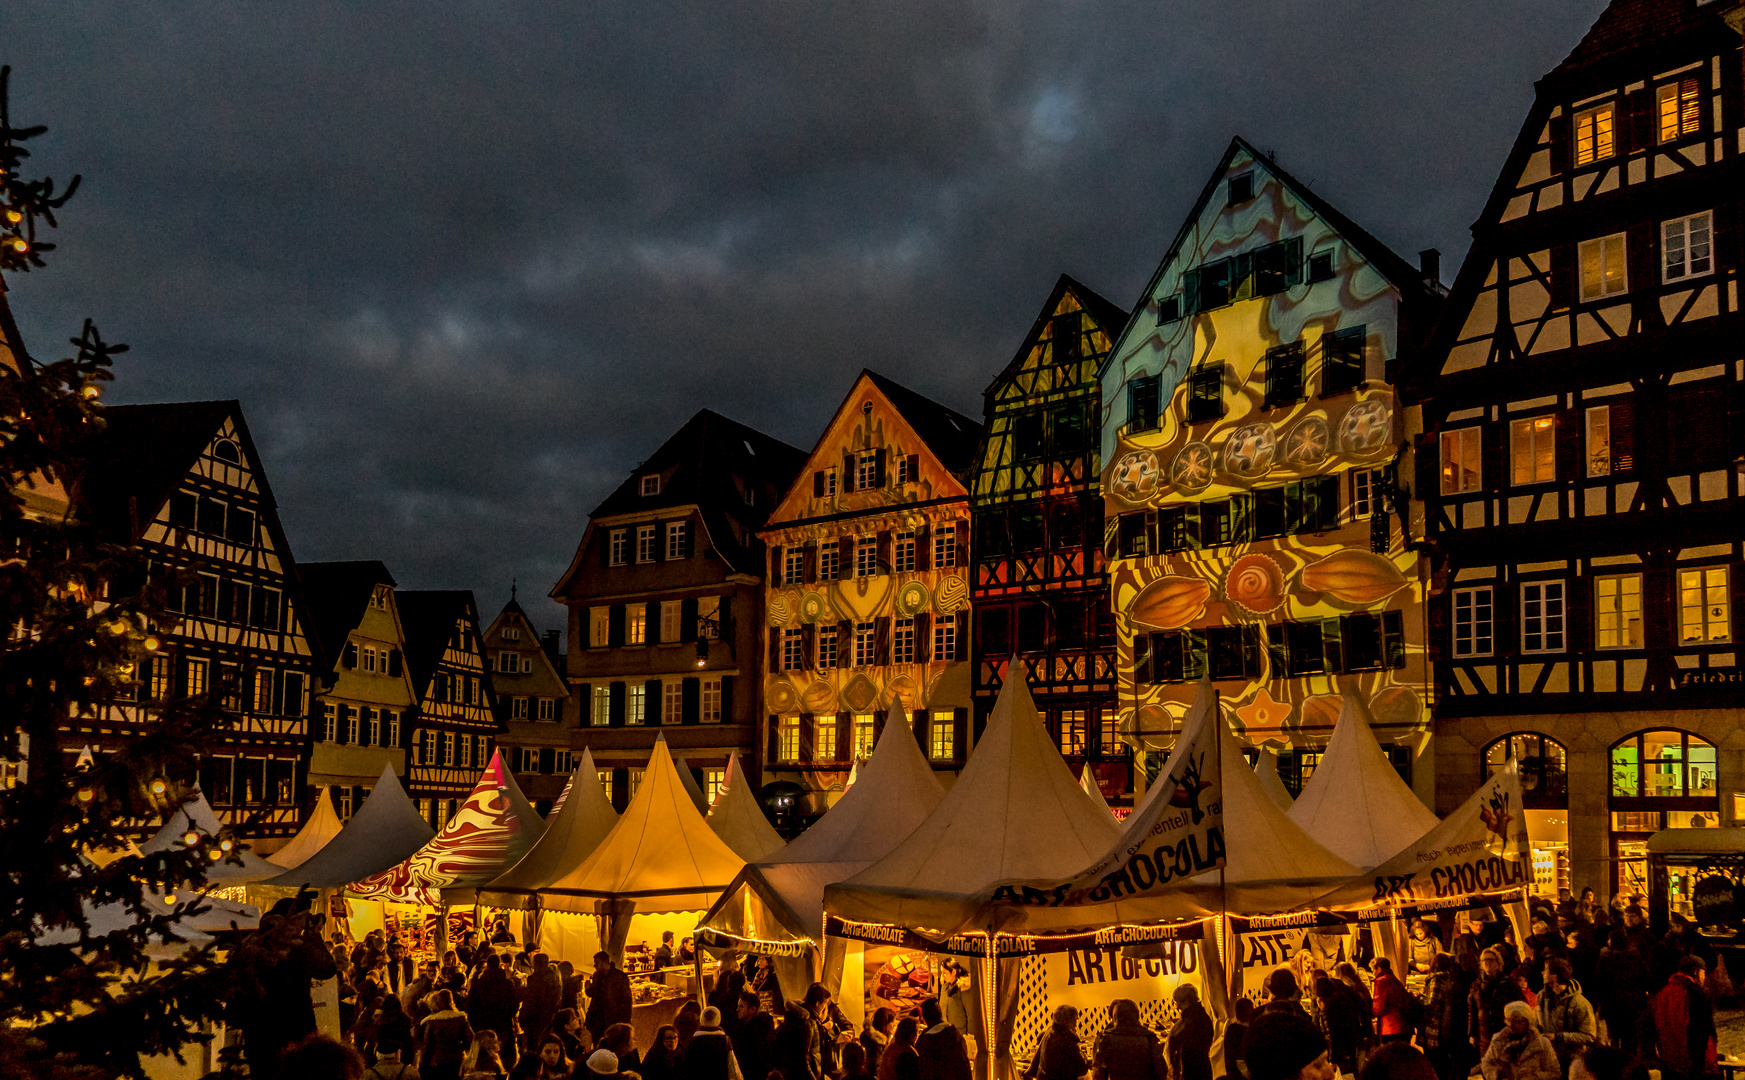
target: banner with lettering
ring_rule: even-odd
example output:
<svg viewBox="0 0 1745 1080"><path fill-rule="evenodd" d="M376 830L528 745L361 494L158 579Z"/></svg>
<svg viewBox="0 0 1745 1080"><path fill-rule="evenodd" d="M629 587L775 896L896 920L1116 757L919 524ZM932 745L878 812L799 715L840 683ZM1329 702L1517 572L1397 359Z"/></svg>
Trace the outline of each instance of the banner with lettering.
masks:
<svg viewBox="0 0 1745 1080"><path fill-rule="evenodd" d="M1093 1046L1097 1035L1110 1024L1109 1005L1118 998L1132 999L1139 1007L1142 1022L1157 1030L1167 1031L1179 1013L1172 996L1180 985L1192 985L1207 1001L1207 969L1202 950L1212 944L1199 940L1178 940L1145 947L1142 959L1119 947L1089 947L1049 953L1026 961L1025 984L1021 989L1020 1017L1013 1041L1014 1055L1025 1058L1046 1032L1055 1008L1069 1004L1078 1010L1078 1033L1087 1048Z"/></svg>
<svg viewBox="0 0 1745 1080"><path fill-rule="evenodd" d="M965 957L987 958L991 941L996 959L1012 959L1072 950L1118 949L1130 946L1164 947L1153 943L1195 942L1203 938L1204 926L1199 921L1160 926L1117 925L1075 934L1042 937L974 934L965 934L937 937L894 925L855 922L831 915L826 917L825 930L826 937L839 937L874 945L888 945L910 950Z"/></svg>
<svg viewBox="0 0 1745 1080"><path fill-rule="evenodd" d="M1523 811L1518 762L1512 759L1465 802L1424 837L1378 867L1350 881L1306 906L1344 910L1405 907L1469 896L1508 893L1528 885L1533 880L1528 835Z"/></svg>
<svg viewBox="0 0 1745 1080"><path fill-rule="evenodd" d="M1210 681L1202 680L1199 694L1183 722L1181 733L1154 787L1130 817L1116 846L1086 869L1068 880L1004 882L992 889L977 921L1005 932L1058 933L1090 926L1164 922L1199 918L1216 909L1215 889L1207 895L1181 888L1188 878L1219 869L1225 861L1219 738L1221 721Z"/></svg>

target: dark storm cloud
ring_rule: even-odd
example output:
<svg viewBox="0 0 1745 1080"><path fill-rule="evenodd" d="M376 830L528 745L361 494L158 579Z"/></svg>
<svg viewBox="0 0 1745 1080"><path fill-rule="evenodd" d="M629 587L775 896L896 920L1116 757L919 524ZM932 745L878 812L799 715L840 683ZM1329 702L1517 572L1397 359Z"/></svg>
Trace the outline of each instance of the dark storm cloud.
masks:
<svg viewBox="0 0 1745 1080"><path fill-rule="evenodd" d="M806 448L861 366L874 366L971 414L1062 270L1130 306L1232 134L1244 134L1405 255L1435 245L1453 268L1541 75L1576 43L1601 0L1492 0L1469 3L844 3L38 4L23 0L0 9L1 60L14 65L14 118L54 129L37 147L37 168L86 176L49 271L13 281L13 304L35 352L51 356L86 313L133 347L115 401L241 397L300 559L383 557L406 587L472 586L489 614L518 574L528 596L543 593L563 569L593 504L697 408L708 405Z"/></svg>

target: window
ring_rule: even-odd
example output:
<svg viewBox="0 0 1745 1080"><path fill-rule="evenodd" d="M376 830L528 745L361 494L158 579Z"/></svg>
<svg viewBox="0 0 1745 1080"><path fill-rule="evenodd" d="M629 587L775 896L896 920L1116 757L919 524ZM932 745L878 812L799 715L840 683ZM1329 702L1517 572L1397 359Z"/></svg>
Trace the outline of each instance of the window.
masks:
<svg viewBox="0 0 1745 1080"><path fill-rule="evenodd" d="M1160 382L1158 376L1141 376L1130 380L1127 386L1127 431L1134 432L1153 430L1157 427L1160 411Z"/></svg>
<svg viewBox="0 0 1745 1080"><path fill-rule="evenodd" d="M148 693L151 700L164 700L171 695L171 666L169 657L155 656L150 658L148 681Z"/></svg>
<svg viewBox="0 0 1745 1080"><path fill-rule="evenodd" d="M641 645L647 642L647 610L644 604L628 604L625 609L625 633L624 644L629 645Z"/></svg>
<svg viewBox="0 0 1745 1080"><path fill-rule="evenodd" d="M539 698L538 702L537 719L543 722L554 722L558 719L557 712L558 700L551 698Z"/></svg>
<svg viewBox="0 0 1745 1080"><path fill-rule="evenodd" d="M529 699L524 697L515 697L511 699L511 718L515 720L527 720L529 715Z"/></svg>
<svg viewBox="0 0 1745 1080"><path fill-rule="evenodd" d="M833 540L819 543L818 548L818 573L819 579L825 581L834 580L839 577L839 565L838 542Z"/></svg>
<svg viewBox="0 0 1745 1080"><path fill-rule="evenodd" d="M455 732L443 732L441 740L441 764L445 766L453 766L455 758Z"/></svg>
<svg viewBox="0 0 1745 1080"><path fill-rule="evenodd" d="M724 614L722 607L722 596L704 596L697 599L697 634L699 639L719 640L722 629L722 621L730 611Z"/></svg>
<svg viewBox="0 0 1745 1080"><path fill-rule="evenodd" d="M1638 574L1599 577L1595 579L1595 646L1600 649L1640 648L1643 643L1642 620L1642 576Z"/></svg>
<svg viewBox="0 0 1745 1080"><path fill-rule="evenodd" d="M326 703L323 707L323 741L331 743L338 741L338 705L331 703Z"/></svg>
<svg viewBox="0 0 1745 1080"><path fill-rule="evenodd" d="M463 735L459 738L460 766L470 768L472 764L473 743L471 738Z"/></svg>
<svg viewBox="0 0 1745 1080"><path fill-rule="evenodd" d="M911 618L898 618L893 621L892 662L904 664L916 662L915 620Z"/></svg>
<svg viewBox="0 0 1745 1080"><path fill-rule="evenodd" d="M854 625L854 664L858 667L865 667L874 664L875 625L870 622L859 622Z"/></svg>
<svg viewBox="0 0 1745 1080"><path fill-rule="evenodd" d="M726 769L704 769L703 774L703 780L702 789L705 797L711 806L719 799L726 781Z"/></svg>
<svg viewBox="0 0 1745 1080"><path fill-rule="evenodd" d="M859 453L855 461L855 490L866 490L880 487L880 480L878 467L879 455L875 449Z"/></svg>
<svg viewBox="0 0 1745 1080"><path fill-rule="evenodd" d="M1344 671L1361 671L1403 667L1404 654L1401 612L1396 610L1377 613L1356 613L1340 618L1340 640Z"/></svg>
<svg viewBox="0 0 1745 1080"><path fill-rule="evenodd" d="M781 669L789 671L805 668L804 643L804 632L802 627L784 628L781 632Z"/></svg>
<svg viewBox="0 0 1745 1080"><path fill-rule="evenodd" d="M1224 364L1212 364L1194 372L1187 377L1188 391L1186 419L1190 425L1215 419L1223 415L1222 389Z"/></svg>
<svg viewBox="0 0 1745 1080"><path fill-rule="evenodd" d="M723 706L722 679L718 677L701 679L700 696L699 719L701 723L720 723L723 719Z"/></svg>
<svg viewBox="0 0 1745 1080"><path fill-rule="evenodd" d="M601 684L593 687L591 700L590 719L591 726L608 726L610 722L611 703L609 685Z"/></svg>
<svg viewBox="0 0 1745 1080"><path fill-rule="evenodd" d="M1253 199L1253 173L1245 173L1229 179L1227 183L1227 205L1235 206Z"/></svg>
<svg viewBox="0 0 1745 1080"><path fill-rule="evenodd" d="M783 567L782 584L802 584L804 575L804 548L798 547L790 547L783 552Z"/></svg>
<svg viewBox="0 0 1745 1080"><path fill-rule="evenodd" d="M1611 156L1614 152L1614 105L1606 104L1577 114L1574 126L1574 163L1579 167Z"/></svg>
<svg viewBox="0 0 1745 1080"><path fill-rule="evenodd" d="M1580 298L1585 301L1600 299L1624 292L1627 288L1625 234L1619 233L1582 242L1578 248L1580 271Z"/></svg>
<svg viewBox="0 0 1745 1080"><path fill-rule="evenodd" d="M1481 427L1471 427L1442 432L1440 440L1440 490L1443 495L1460 494L1478 491L1481 487Z"/></svg>
<svg viewBox="0 0 1745 1080"><path fill-rule="evenodd" d="M193 697L207 693L209 677L209 666L208 661L199 659L190 659L185 662L184 671L186 686L186 696Z"/></svg>
<svg viewBox="0 0 1745 1080"><path fill-rule="evenodd" d="M627 788L627 797L634 798L646 771L642 768L631 768L626 770Z"/></svg>
<svg viewBox="0 0 1745 1080"><path fill-rule="evenodd" d="M820 669L830 669L837 666L838 656L837 628L836 624L820 624L817 629L817 651L816 666Z"/></svg>
<svg viewBox="0 0 1745 1080"><path fill-rule="evenodd" d="M1588 477L1601 477L1611 474L1611 462L1610 408L1606 406L1597 406L1586 409L1586 473Z"/></svg>
<svg viewBox="0 0 1745 1080"><path fill-rule="evenodd" d="M1322 338L1323 353L1322 396L1328 396L1352 389L1362 384L1365 378L1365 355L1366 327L1361 326L1326 334Z"/></svg>
<svg viewBox="0 0 1745 1080"><path fill-rule="evenodd" d="M1521 619L1522 651L1529 653L1561 652L1565 649L1564 639L1565 591L1563 581L1529 583L1521 585Z"/></svg>
<svg viewBox="0 0 1745 1080"><path fill-rule="evenodd" d="M1670 282L1707 274L1713 269L1711 248L1712 228L1711 212L1706 212L1662 223L1663 280Z"/></svg>
<svg viewBox="0 0 1745 1080"><path fill-rule="evenodd" d="M932 712L932 721L929 732L930 756L937 761L949 761L955 758L956 738L955 714L947 709Z"/></svg>
<svg viewBox="0 0 1745 1080"><path fill-rule="evenodd" d="M384 711L387 727L387 741L385 745L391 748L399 748L401 744L401 720L399 712Z"/></svg>
<svg viewBox="0 0 1745 1080"><path fill-rule="evenodd" d="M1099 743L1098 748L1100 756L1105 759L1125 757L1127 748L1119 736L1119 715L1114 709L1103 709L1100 714L1097 723L1099 734Z"/></svg>
<svg viewBox="0 0 1745 1080"><path fill-rule="evenodd" d="M678 680L669 680L662 683L662 700L661 719L663 724L676 724L681 722L683 715L683 683Z"/></svg>
<svg viewBox="0 0 1745 1080"><path fill-rule="evenodd" d="M655 561L656 555L656 526L651 524L637 527L637 551L636 558L638 563L647 563Z"/></svg>
<svg viewBox="0 0 1745 1080"><path fill-rule="evenodd" d="M1698 79L1686 78L1660 87L1658 93L1659 141L1664 142L1672 141L1698 132L1700 119L1700 93Z"/></svg>
<svg viewBox="0 0 1745 1080"><path fill-rule="evenodd" d="M837 470L833 467L814 472L814 498L825 498L834 497L837 493L838 483Z"/></svg>
<svg viewBox="0 0 1745 1080"><path fill-rule="evenodd" d="M614 785L613 769L596 769L597 779L608 800L612 800Z"/></svg>
<svg viewBox="0 0 1745 1080"><path fill-rule="evenodd" d="M1078 454L1087 449L1087 438L1088 428L1084 408L1077 404L1069 404L1055 408L1051 413L1052 435L1052 451L1056 458Z"/></svg>
<svg viewBox="0 0 1745 1080"><path fill-rule="evenodd" d="M1555 481L1555 418L1548 415L1516 420L1511 423L1512 483L1522 485Z"/></svg>
<svg viewBox="0 0 1745 1080"><path fill-rule="evenodd" d="M662 601L660 612L660 641L664 643L671 643L680 641L680 625L682 606L682 601Z"/></svg>
<svg viewBox="0 0 1745 1080"><path fill-rule="evenodd" d="M940 617L934 621L932 631L933 639L931 656L934 661L949 661L958 659L957 648L957 630L955 618Z"/></svg>
<svg viewBox="0 0 1745 1080"><path fill-rule="evenodd" d="M498 671L504 673L516 673L519 669L519 658L517 653L505 651L498 655ZM374 655L374 650L366 650L365 663L366 669L373 669Z"/></svg>
<svg viewBox="0 0 1745 1080"><path fill-rule="evenodd" d="M1181 301L1179 293L1158 299L1157 325L1179 320L1181 316Z"/></svg>
<svg viewBox="0 0 1745 1080"><path fill-rule="evenodd" d="M1294 676L1322 673L1326 671L1324 628L1320 620L1306 622L1288 621L1268 629L1268 635L1284 647L1284 671ZM1273 660L1275 671L1273 677L1278 677L1278 661L1276 655Z"/></svg>
<svg viewBox="0 0 1745 1080"><path fill-rule="evenodd" d="M608 646L610 638L610 609L604 607L590 608L590 631L589 642L591 647L599 648Z"/></svg>
<svg viewBox="0 0 1745 1080"><path fill-rule="evenodd" d="M784 715L779 718L777 733L777 760L788 762L796 762L800 760L801 725L801 717L797 715Z"/></svg>
<svg viewBox="0 0 1745 1080"><path fill-rule="evenodd" d="M272 713L273 709L273 670L264 669L257 669L254 676L253 710L258 713Z"/></svg>
<svg viewBox="0 0 1745 1080"><path fill-rule="evenodd" d="M640 682L627 684L625 699L625 725L638 726L644 724L646 716L646 684Z"/></svg>
<svg viewBox="0 0 1745 1080"><path fill-rule="evenodd" d="M1334 277L1334 252L1330 250L1312 252L1308 259L1307 276L1309 283L1315 283L1330 280Z"/></svg>
<svg viewBox="0 0 1745 1080"><path fill-rule="evenodd" d="M1014 417L1012 423L1014 460L1021 462L1040 461L1045 455L1045 414L1040 411L1031 411Z"/></svg>
<svg viewBox="0 0 1745 1080"><path fill-rule="evenodd" d="M645 496L659 495L661 488L661 479L658 474L641 476L640 481L640 495Z"/></svg>
<svg viewBox="0 0 1745 1080"><path fill-rule="evenodd" d="M853 757L858 760L864 760L870 756L874 748L875 740L875 715L871 713L859 713L852 716Z"/></svg>
<svg viewBox="0 0 1745 1080"><path fill-rule="evenodd" d="M1728 568L1723 565L1696 569L1680 569L1679 574L1680 596L1680 644L1696 644L1704 642L1722 642L1731 640Z"/></svg>
<svg viewBox="0 0 1745 1080"><path fill-rule="evenodd" d="M1494 647L1494 624L1492 590L1489 586L1453 590L1453 656L1458 657L1480 657L1492 655Z"/></svg>
<svg viewBox="0 0 1745 1080"><path fill-rule="evenodd" d="M933 551L932 566L936 569L955 566L958 560L957 541L957 527L955 522L942 525L934 530L932 535Z"/></svg>
<svg viewBox="0 0 1745 1080"><path fill-rule="evenodd" d="M1484 754L1484 780L1506 765L1510 758L1518 762L1525 806L1539 808L1567 807L1567 753L1565 747L1554 740L1535 733L1517 733L1502 737L1486 748Z"/></svg>
<svg viewBox="0 0 1745 1080"><path fill-rule="evenodd" d="M894 536L893 561L893 570L899 572L913 572L916 568L916 553L917 539L915 533L911 531L899 533Z"/></svg>
<svg viewBox="0 0 1745 1080"><path fill-rule="evenodd" d="M609 564L613 566L624 565L628 560L628 542L626 529L614 529L609 532Z"/></svg>
<svg viewBox="0 0 1745 1080"><path fill-rule="evenodd" d="M1081 709L1060 710L1058 717L1058 744L1061 755L1065 757L1085 757L1087 739L1085 710Z"/></svg>
<svg viewBox="0 0 1745 1080"><path fill-rule="evenodd" d="M1673 730L1644 732L1630 737L1611 748L1611 796L1629 798L1713 798L1716 794L1717 748L1701 738Z"/></svg>
<svg viewBox="0 0 1745 1080"><path fill-rule="evenodd" d="M876 543L874 537L863 536L855 538L855 577L869 577L877 574Z"/></svg>
<svg viewBox="0 0 1745 1080"><path fill-rule="evenodd" d="M821 715L814 718L813 726L813 760L821 762L833 762L838 760L837 745L837 728L834 715Z"/></svg>
<svg viewBox="0 0 1745 1080"><path fill-rule="evenodd" d="M1375 474L1374 470L1352 470L1351 475L1353 520L1365 520L1371 517L1374 510L1373 499L1375 487L1374 482Z"/></svg>
<svg viewBox="0 0 1745 1080"><path fill-rule="evenodd" d="M1206 646L1211 679L1256 678L1260 672L1260 649L1258 627L1248 625L1209 628L1205 633Z"/></svg>
<svg viewBox="0 0 1745 1080"><path fill-rule="evenodd" d="M1268 408L1300 400L1303 396L1303 348L1300 342L1268 349L1265 355L1266 373L1265 403Z"/></svg>
<svg viewBox="0 0 1745 1080"><path fill-rule="evenodd" d="M666 560L677 560L686 558L688 554L688 522L670 522L666 524Z"/></svg>

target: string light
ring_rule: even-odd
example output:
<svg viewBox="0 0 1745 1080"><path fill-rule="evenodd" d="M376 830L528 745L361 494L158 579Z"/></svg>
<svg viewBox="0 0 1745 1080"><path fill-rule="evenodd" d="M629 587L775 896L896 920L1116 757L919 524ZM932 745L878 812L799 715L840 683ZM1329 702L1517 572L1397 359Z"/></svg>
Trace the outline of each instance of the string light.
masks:
<svg viewBox="0 0 1745 1080"><path fill-rule="evenodd" d="M77 798L82 802L90 802L93 798L93 791L89 788L80 788L77 793Z"/></svg>
<svg viewBox="0 0 1745 1080"><path fill-rule="evenodd" d="M222 851L227 852L231 851L234 846L233 841L227 838L227 839L222 840L219 846Z"/></svg>
<svg viewBox="0 0 1745 1080"><path fill-rule="evenodd" d="M156 651L160 646L160 641L154 636L148 636L144 639L143 646L147 651Z"/></svg>
<svg viewBox="0 0 1745 1080"><path fill-rule="evenodd" d="M155 779L150 786L150 791L155 795L164 795L167 791L167 785L163 779Z"/></svg>
<svg viewBox="0 0 1745 1080"><path fill-rule="evenodd" d="M185 846L190 847L196 846L199 842L200 834L191 828L182 838Z"/></svg>

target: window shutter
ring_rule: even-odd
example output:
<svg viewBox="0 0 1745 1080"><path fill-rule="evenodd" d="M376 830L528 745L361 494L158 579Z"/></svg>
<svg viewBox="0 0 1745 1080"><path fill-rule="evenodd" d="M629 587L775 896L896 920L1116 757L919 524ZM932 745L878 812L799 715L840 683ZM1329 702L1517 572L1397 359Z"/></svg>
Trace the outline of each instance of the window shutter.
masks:
<svg viewBox="0 0 1745 1080"><path fill-rule="evenodd" d="M1498 657L1517 655L1520 650L1519 623L1520 601L1518 586L1514 583L1497 582L1492 587L1492 606L1494 630L1494 655ZM1661 605L1649 604L1644 614L1646 619L1653 620L1652 612ZM1644 595L1653 595L1648 589L1648 579L1645 575L1644 586Z"/></svg>
<svg viewBox="0 0 1745 1080"><path fill-rule="evenodd" d="M680 556L687 559L693 556L695 548L694 536L701 523L700 517L697 522L686 521L684 525Z"/></svg>
<svg viewBox="0 0 1745 1080"><path fill-rule="evenodd" d="M881 616L874 621L874 663L878 665L888 665L891 661L891 616Z"/></svg>
<svg viewBox="0 0 1745 1080"><path fill-rule="evenodd" d="M681 683L681 709L679 723L686 725L696 725L700 719L700 679L696 677L685 677Z"/></svg>
<svg viewBox="0 0 1745 1080"><path fill-rule="evenodd" d="M681 642L695 642L698 637L698 602L696 598L691 597L680 600L679 638Z"/></svg>
<svg viewBox="0 0 1745 1080"><path fill-rule="evenodd" d="M849 668L853 666L854 639L853 640L854 624L848 621L844 621L837 624L837 668Z"/></svg>
<svg viewBox="0 0 1745 1080"><path fill-rule="evenodd" d="M1252 252L1245 252L1236 256L1232 262L1232 274L1229 285L1230 297L1232 301L1249 298L1255 295L1254 268L1255 259Z"/></svg>
<svg viewBox="0 0 1745 1080"><path fill-rule="evenodd" d="M1623 108L1624 120L1619 133L1626 151L1649 149L1655 144L1653 90L1645 88L1625 95Z"/></svg>
<svg viewBox="0 0 1745 1080"><path fill-rule="evenodd" d="M1550 287L1552 309L1568 309L1573 304L1577 291L1578 268L1576 258L1576 250L1573 244L1552 245L1551 252Z"/></svg>
<svg viewBox="0 0 1745 1080"><path fill-rule="evenodd" d="M953 708L954 731L953 748L953 761L963 761L969 749L968 744L969 710L965 708Z"/></svg>
<svg viewBox="0 0 1745 1080"><path fill-rule="evenodd" d="M781 584L783 579L783 548L778 545L769 545L769 564L770 570L768 579L771 584Z"/></svg>
<svg viewBox="0 0 1745 1080"><path fill-rule="evenodd" d="M801 625L802 645L802 667L807 670L814 670L816 666L816 624L806 623Z"/></svg>
<svg viewBox="0 0 1745 1080"><path fill-rule="evenodd" d="M625 727L626 683L621 681L616 681L609 684L609 706L608 725L614 727Z"/></svg>
<svg viewBox="0 0 1745 1080"><path fill-rule="evenodd" d="M876 534L875 560L878 571L882 573L890 573L892 568L892 534L888 531L881 531Z"/></svg>
<svg viewBox="0 0 1745 1080"><path fill-rule="evenodd" d="M624 645L626 620L625 609L622 605L614 605L608 609L608 625L607 644L611 647L620 647Z"/></svg>
<svg viewBox="0 0 1745 1080"><path fill-rule="evenodd" d="M1632 295L1641 301L1635 306L1656 325L1664 325L1665 318L1658 302L1652 299L1650 290L1660 282L1659 252L1660 248L1659 225L1655 222L1644 222L1629 227L1626 231L1626 268Z"/></svg>
<svg viewBox="0 0 1745 1080"><path fill-rule="evenodd" d="M924 611L914 615L915 651L916 662L924 664L930 662L931 646L931 618L930 613Z"/></svg>
<svg viewBox="0 0 1745 1080"><path fill-rule="evenodd" d="M733 692L735 677L730 675L726 675L721 677L721 711L722 723L733 723L738 722L734 712L733 697Z"/></svg>
<svg viewBox="0 0 1745 1080"><path fill-rule="evenodd" d="M352 706L340 704L336 712L336 721L335 742L342 745L349 744L348 730L350 718L353 712Z"/></svg>
<svg viewBox="0 0 1745 1080"><path fill-rule="evenodd" d="M596 532L599 545L600 562L602 567L611 567L611 529L601 529Z"/></svg>
<svg viewBox="0 0 1745 1080"><path fill-rule="evenodd" d="M1344 672L1344 659L1341 620L1337 617L1321 619L1323 649L1327 674L1332 675Z"/></svg>
<svg viewBox="0 0 1745 1080"><path fill-rule="evenodd" d="M954 565L958 567L967 567L969 559L969 544L970 540L968 522L964 520L959 520L952 526L955 530L955 560Z"/></svg>
<svg viewBox="0 0 1745 1080"><path fill-rule="evenodd" d="M645 681L644 714L644 725L657 726L667 721L662 714L664 699L662 682L658 678Z"/></svg>
<svg viewBox="0 0 1745 1080"><path fill-rule="evenodd" d="M660 637L661 629L661 605L657 602L651 602L645 605L645 644L656 644L663 643Z"/></svg>
<svg viewBox="0 0 1745 1080"><path fill-rule="evenodd" d="M1155 553L1160 551L1160 541L1158 517L1156 510L1145 510L1143 519L1146 542L1146 549L1148 553Z"/></svg>
<svg viewBox="0 0 1745 1080"><path fill-rule="evenodd" d="M1415 437L1414 443L1414 497L1426 502L1439 492L1439 448L1438 437L1434 432Z"/></svg>
<svg viewBox="0 0 1745 1080"><path fill-rule="evenodd" d="M930 759L929 733L928 728L930 717L925 709L917 709L913 711L911 724L914 737L921 751L923 758Z"/></svg>
<svg viewBox="0 0 1745 1080"><path fill-rule="evenodd" d="M856 475L855 466L856 462L854 453L844 453L842 460L842 480L841 489L844 493L856 491L855 483Z"/></svg>
<svg viewBox="0 0 1745 1080"><path fill-rule="evenodd" d="M345 669L355 669L358 665L358 646L353 642L347 642L344 647L342 664Z"/></svg>
<svg viewBox="0 0 1745 1080"><path fill-rule="evenodd" d="M875 488L882 488L888 483L888 475L887 468L889 457L889 449L881 448L876 451L875 460L874 483Z"/></svg>
<svg viewBox="0 0 1745 1080"><path fill-rule="evenodd" d="M776 762L781 760L779 727L781 718L772 714L766 716L766 741L765 758L766 762Z"/></svg>
<svg viewBox="0 0 1745 1080"><path fill-rule="evenodd" d="M1134 638L1134 660L1135 682L1139 685L1156 683L1154 661L1153 634L1136 634Z"/></svg>
<svg viewBox="0 0 1745 1080"><path fill-rule="evenodd" d="M918 482L920 478L919 473L919 468L920 454L912 454L907 456L906 461L907 462L906 469L907 477L910 482Z"/></svg>
<svg viewBox="0 0 1745 1080"><path fill-rule="evenodd" d="M813 498L823 498L825 493L825 474L824 470L814 471L813 494Z"/></svg>
<svg viewBox="0 0 1745 1080"><path fill-rule="evenodd" d="M770 673L778 673L781 669L781 629L776 627L770 627L767 632L768 636L768 657L767 668Z"/></svg>
<svg viewBox="0 0 1745 1080"><path fill-rule="evenodd" d="M800 744L799 760L807 762L818 762L816 751L817 744L815 727L817 720L816 715L811 713L801 713L800 718Z"/></svg>
<svg viewBox="0 0 1745 1080"><path fill-rule="evenodd" d="M578 703L578 726L585 728L591 726L593 720L591 715L593 702L592 686L585 684L581 684L575 688L574 692Z"/></svg>
<svg viewBox="0 0 1745 1080"><path fill-rule="evenodd" d="M1551 119L1549 124L1550 140L1550 171L1552 175L1559 175L1569 171L1571 167L1572 149L1572 137L1569 118L1567 114Z"/></svg>
<svg viewBox="0 0 1745 1080"><path fill-rule="evenodd" d="M1198 309L1199 284L1200 270L1196 268L1183 272L1181 279L1181 303L1180 314L1184 317L1193 315Z"/></svg>
<svg viewBox="0 0 1745 1080"><path fill-rule="evenodd" d="M1583 456L1584 422L1584 411L1580 408L1559 412L1554 419L1555 449L1554 468L1556 478L1586 477L1586 464Z"/></svg>
<svg viewBox="0 0 1745 1080"><path fill-rule="evenodd" d="M847 712L839 712L835 714L837 759L843 761L851 760L854 756L853 733L853 726L851 714Z"/></svg>
<svg viewBox="0 0 1745 1080"><path fill-rule="evenodd" d="M838 538L838 578L844 580L854 578L855 550L855 538L851 535L843 535Z"/></svg>
<svg viewBox="0 0 1745 1080"><path fill-rule="evenodd" d="M916 530L915 535L915 568L917 572L924 572L930 569L931 561L931 533L924 527Z"/></svg>
<svg viewBox="0 0 1745 1080"><path fill-rule="evenodd" d="M1609 418L1611 446L1611 467L1614 472L1628 472L1634 470L1634 402L1627 397L1609 401Z"/></svg>
<svg viewBox="0 0 1745 1080"><path fill-rule="evenodd" d="M666 533L669 523L657 521L654 526L654 561L658 563L666 561Z"/></svg>
<svg viewBox="0 0 1745 1080"><path fill-rule="evenodd" d="M717 621L724 641L729 638L732 630L732 594L720 596L717 614Z"/></svg>
<svg viewBox="0 0 1745 1080"><path fill-rule="evenodd" d="M818 579L818 550L816 544L809 544L802 549L802 580L806 583L815 583Z"/></svg>
<svg viewBox="0 0 1745 1080"><path fill-rule="evenodd" d="M1260 626L1251 624L1242 627L1240 642L1242 650L1243 671L1247 678L1257 678L1261 671L1261 663L1262 643Z"/></svg>
<svg viewBox="0 0 1745 1080"><path fill-rule="evenodd" d="M1270 624L1264 628L1266 650L1269 669L1263 676L1270 681L1288 676L1290 669L1284 624Z"/></svg>
<svg viewBox="0 0 1745 1080"><path fill-rule="evenodd" d="M955 644L955 653L950 659L954 661L962 661L968 659L969 653L969 610L966 608L955 613L954 617L956 621Z"/></svg>

